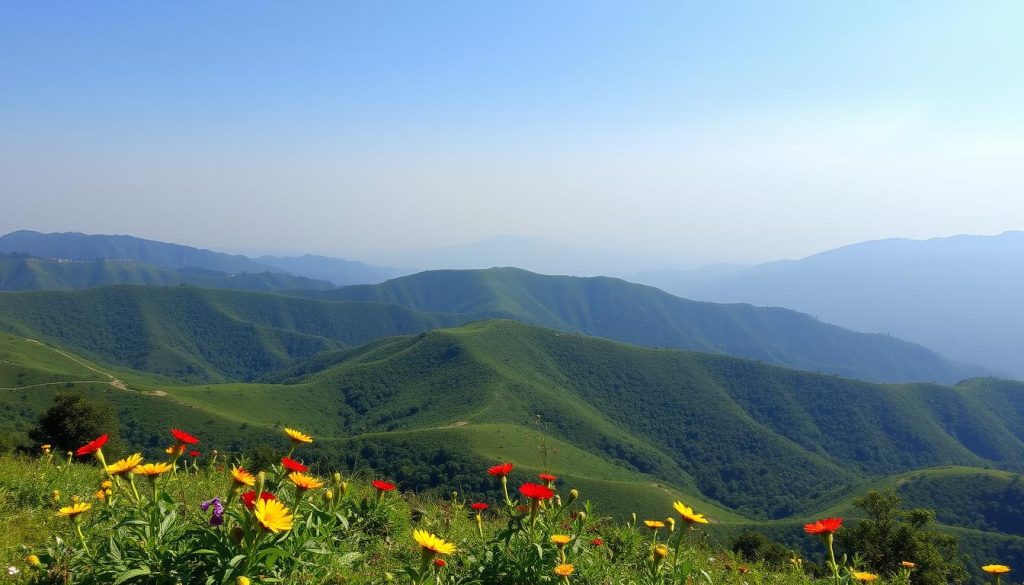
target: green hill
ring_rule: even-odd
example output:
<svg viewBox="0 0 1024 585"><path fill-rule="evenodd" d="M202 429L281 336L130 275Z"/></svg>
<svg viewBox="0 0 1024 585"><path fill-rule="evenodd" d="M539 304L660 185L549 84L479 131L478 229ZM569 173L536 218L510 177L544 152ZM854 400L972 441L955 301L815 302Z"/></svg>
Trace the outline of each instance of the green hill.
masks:
<svg viewBox="0 0 1024 585"><path fill-rule="evenodd" d="M132 260L61 260L49 258L37 258L19 254L0 254L0 291L54 290L69 290L117 284L168 286L190 285L204 287L264 291L287 289L327 289L334 288L331 283L277 272L246 272L231 274L197 268L167 269Z"/></svg>
<svg viewBox="0 0 1024 585"><path fill-rule="evenodd" d="M732 355L803 370L827 372L849 377L878 381L931 381L950 383L985 373L982 369L954 364L926 348L883 335L857 333L817 321L810 316L785 309L697 302L679 298L655 288L606 277L585 278L541 275L514 268L495 268L486 270L448 270L424 272L374 285L351 286L329 291L293 293L317 298L392 303L420 311L500 314L521 321L563 331L582 333L649 347L666 347Z"/></svg>
<svg viewBox="0 0 1024 585"><path fill-rule="evenodd" d="M116 286L74 291L0 292L0 330L24 337L52 342L96 360L184 380L246 380L285 367L321 352L359 344L381 337L453 325L471 320L469 316L425 313L377 303L327 302L249 292L178 287L171 288Z"/></svg>
<svg viewBox="0 0 1024 585"><path fill-rule="evenodd" d="M971 380L953 387L929 384L881 385L780 368L726 356L638 347L501 320L379 340L359 347L326 352L265 377L263 382L183 386L124 369L114 369L37 342L0 334L0 410L6 413L0 428L21 433L57 392L71 386L118 408L128 442L151 453L162 451L170 423L201 430L206 447L237 453L280 437L282 426L297 426L317 437L309 456L325 466L374 470L408 489L483 493L491 482L482 470L497 461L516 461L515 482L523 481L542 471L552 471L583 489L611 513L656 513L677 497L694 503L717 519L724 535L753 524L771 535L798 534L798 524L828 513L856 517L849 500L869 489L895 487L910 505L936 508L939 521L962 536L972 557L1024 558L1019 472L1024 471L1020 419L1016 409L1024 384L992 379ZM127 387L110 385L111 377L125 381Z"/></svg>

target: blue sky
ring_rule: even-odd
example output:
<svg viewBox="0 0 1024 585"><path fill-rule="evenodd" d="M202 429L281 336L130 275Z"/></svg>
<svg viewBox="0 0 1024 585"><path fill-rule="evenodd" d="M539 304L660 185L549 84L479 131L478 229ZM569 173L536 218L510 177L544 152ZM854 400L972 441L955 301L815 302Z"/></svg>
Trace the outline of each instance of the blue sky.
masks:
<svg viewBox="0 0 1024 585"><path fill-rule="evenodd" d="M537 235L570 243L652 251L671 261L749 261L794 257L859 240L897 236L920 237L1024 229L1024 42L1019 32L1024 6L1017 2L339 2L11 3L0 21L0 192L5 209L0 228L123 233L193 244L241 249L309 250L365 258L378 249L456 244L497 234Z"/></svg>

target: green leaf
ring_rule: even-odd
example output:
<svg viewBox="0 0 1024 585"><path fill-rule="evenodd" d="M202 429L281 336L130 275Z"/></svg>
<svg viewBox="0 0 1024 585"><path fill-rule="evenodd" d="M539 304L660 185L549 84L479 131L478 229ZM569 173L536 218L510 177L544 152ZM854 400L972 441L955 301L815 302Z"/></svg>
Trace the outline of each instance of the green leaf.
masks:
<svg viewBox="0 0 1024 585"><path fill-rule="evenodd" d="M139 568L130 570L122 573L117 577L113 584L114 585L119 585L137 577L139 577L151 574L150 568L144 566Z"/></svg>

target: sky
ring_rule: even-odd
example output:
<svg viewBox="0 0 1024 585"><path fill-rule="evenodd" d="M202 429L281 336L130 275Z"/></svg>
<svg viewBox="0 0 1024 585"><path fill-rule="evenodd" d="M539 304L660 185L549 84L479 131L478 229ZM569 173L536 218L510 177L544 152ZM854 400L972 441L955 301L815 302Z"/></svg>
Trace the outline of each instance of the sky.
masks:
<svg viewBox="0 0 1024 585"><path fill-rule="evenodd" d="M540 237L577 246L630 250L673 262L753 262L796 257L855 242L888 237L927 238L961 233L992 234L1024 227L1024 3L1013 1L550 2L502 2L9 2L0 26L0 234L19 229L127 234L218 249L315 252L368 260L381 250L455 245L504 234Z"/></svg>

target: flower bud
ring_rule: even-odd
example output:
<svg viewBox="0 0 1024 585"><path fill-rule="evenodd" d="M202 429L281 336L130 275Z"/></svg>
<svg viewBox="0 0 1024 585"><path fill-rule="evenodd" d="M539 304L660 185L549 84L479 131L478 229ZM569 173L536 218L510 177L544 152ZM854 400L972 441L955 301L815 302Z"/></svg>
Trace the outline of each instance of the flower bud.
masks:
<svg viewBox="0 0 1024 585"><path fill-rule="evenodd" d="M668 548L665 544L660 544L652 547L652 553L656 563L662 561L668 554Z"/></svg>
<svg viewBox="0 0 1024 585"><path fill-rule="evenodd" d="M235 581L236 585L251 585L251 581L248 577L244 576L238 576Z"/></svg>
<svg viewBox="0 0 1024 585"><path fill-rule="evenodd" d="M348 488L348 483L344 481L340 483L339 492L341 496L343 496L347 494Z"/></svg>
<svg viewBox="0 0 1024 585"><path fill-rule="evenodd" d="M325 491L324 495L324 499L329 502L333 500L334 496L334 493L332 489L329 489Z"/></svg>
<svg viewBox="0 0 1024 585"><path fill-rule="evenodd" d="M232 539L236 544L240 545L245 535L244 530L238 526L234 526L230 531L230 535Z"/></svg>
<svg viewBox="0 0 1024 585"><path fill-rule="evenodd" d="M583 511L579 511L576 516L576 517L581 523L586 521L587 517L587 513Z"/></svg>
<svg viewBox="0 0 1024 585"><path fill-rule="evenodd" d="M669 533L673 533L675 526L675 521L673 517L669 517L667 518L666 518L665 522L668 528Z"/></svg>
<svg viewBox="0 0 1024 585"><path fill-rule="evenodd" d="M112 488L113 483L109 480L105 480L101 483L101 487L105 489L109 489Z"/></svg>
<svg viewBox="0 0 1024 585"><path fill-rule="evenodd" d="M342 482L342 477L340 473L339 472L335 472L332 476L332 481L335 487L337 488Z"/></svg>
<svg viewBox="0 0 1024 585"><path fill-rule="evenodd" d="M578 498L579 497L579 493L577 489L573 489L571 490L570 490L568 502L570 504L574 503Z"/></svg>
<svg viewBox="0 0 1024 585"><path fill-rule="evenodd" d="M257 483L256 490L257 494L261 494L265 491L265 487L267 476L265 471L260 471L257 475Z"/></svg>
<svg viewBox="0 0 1024 585"><path fill-rule="evenodd" d="M631 514L631 525L635 526L637 521L637 516L635 512L634 512L632 513Z"/></svg>
<svg viewBox="0 0 1024 585"><path fill-rule="evenodd" d="M29 565L33 567L41 567L41 562L38 556L34 554L30 554L25 558L25 562Z"/></svg>
<svg viewBox="0 0 1024 585"><path fill-rule="evenodd" d="M51 494L52 501L55 503L60 501L61 495L59 490L53 490Z"/></svg>

